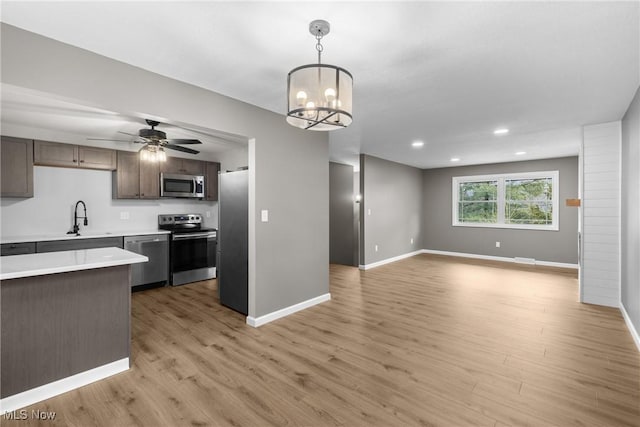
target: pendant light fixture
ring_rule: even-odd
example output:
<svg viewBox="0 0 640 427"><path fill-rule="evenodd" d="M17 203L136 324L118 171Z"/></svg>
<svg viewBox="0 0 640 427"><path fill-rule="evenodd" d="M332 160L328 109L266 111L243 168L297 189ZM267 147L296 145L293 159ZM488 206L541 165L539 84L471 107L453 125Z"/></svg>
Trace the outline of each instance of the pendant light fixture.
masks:
<svg viewBox="0 0 640 427"><path fill-rule="evenodd" d="M323 50L321 39L330 32L329 22L322 20L313 20L309 26L309 31L316 39L316 48L318 56L317 64L302 65L289 72L287 82L287 122L294 126L309 130L325 131L343 128L349 126L352 121L352 88L353 84L352 75L346 70L340 67L321 63L321 54Z"/></svg>

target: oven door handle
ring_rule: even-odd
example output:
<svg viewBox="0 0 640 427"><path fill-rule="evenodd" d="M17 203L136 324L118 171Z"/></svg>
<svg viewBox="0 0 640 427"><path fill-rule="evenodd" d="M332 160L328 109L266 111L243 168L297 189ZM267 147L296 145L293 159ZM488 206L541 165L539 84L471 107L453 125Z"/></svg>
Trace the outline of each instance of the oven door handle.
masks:
<svg viewBox="0 0 640 427"><path fill-rule="evenodd" d="M172 236L172 240L185 240L201 238L214 238L216 237L216 233L189 233L187 234L175 234Z"/></svg>

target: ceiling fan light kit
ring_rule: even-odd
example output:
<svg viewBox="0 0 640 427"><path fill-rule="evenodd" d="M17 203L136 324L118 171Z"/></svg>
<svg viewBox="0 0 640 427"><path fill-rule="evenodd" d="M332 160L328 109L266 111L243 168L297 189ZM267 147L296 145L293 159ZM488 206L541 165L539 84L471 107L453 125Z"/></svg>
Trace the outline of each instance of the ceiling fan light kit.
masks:
<svg viewBox="0 0 640 427"><path fill-rule="evenodd" d="M289 72L287 80L287 122L294 126L308 130L326 131L348 127L352 122L352 94L353 80L352 76L346 69L333 65L321 64L321 54L323 50L321 39L330 32L329 22L322 20L313 20L309 26L309 31L317 40L316 48L318 55L318 63L299 66Z"/></svg>
<svg viewBox="0 0 640 427"><path fill-rule="evenodd" d="M158 145L148 144L140 150L140 156L141 160L145 161L154 162L162 162L166 161L167 157L165 152L163 148Z"/></svg>

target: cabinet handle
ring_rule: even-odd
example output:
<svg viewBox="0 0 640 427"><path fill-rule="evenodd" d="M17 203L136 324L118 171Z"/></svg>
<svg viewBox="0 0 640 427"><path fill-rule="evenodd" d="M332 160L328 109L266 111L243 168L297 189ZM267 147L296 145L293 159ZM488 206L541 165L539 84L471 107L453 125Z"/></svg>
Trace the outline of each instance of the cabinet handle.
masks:
<svg viewBox="0 0 640 427"><path fill-rule="evenodd" d="M144 196L144 193L141 193L140 196Z"/></svg>
<svg viewBox="0 0 640 427"><path fill-rule="evenodd" d="M80 160L81 163L84 163L84 160Z"/></svg>
<svg viewBox="0 0 640 427"><path fill-rule="evenodd" d="M78 161L75 159L73 159L74 164L76 162Z"/></svg>

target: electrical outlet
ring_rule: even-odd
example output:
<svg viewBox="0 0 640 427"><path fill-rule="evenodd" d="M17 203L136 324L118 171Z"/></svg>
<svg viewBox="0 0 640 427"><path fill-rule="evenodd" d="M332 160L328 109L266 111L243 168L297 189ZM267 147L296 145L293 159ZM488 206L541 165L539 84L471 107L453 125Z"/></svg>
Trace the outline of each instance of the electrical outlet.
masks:
<svg viewBox="0 0 640 427"><path fill-rule="evenodd" d="M375 245L375 252L378 252L378 245Z"/></svg>
<svg viewBox="0 0 640 427"><path fill-rule="evenodd" d="M269 220L269 211L267 210L261 210L261 221L264 222L268 222Z"/></svg>
<svg viewBox="0 0 640 427"><path fill-rule="evenodd" d="M120 212L120 219L123 220L129 220L129 212L123 211L124 212Z"/></svg>
<svg viewBox="0 0 640 427"><path fill-rule="evenodd" d="M496 248L500 248L501 246L501 242L497 241L496 242Z"/></svg>
<svg viewBox="0 0 640 427"><path fill-rule="evenodd" d="M368 209L367 211L367 215L369 215L370 217L371 213L371 209Z"/></svg>
<svg viewBox="0 0 640 427"><path fill-rule="evenodd" d="M206 217L209 218L211 217L211 213L210 211L206 211Z"/></svg>
<svg viewBox="0 0 640 427"><path fill-rule="evenodd" d="M414 239L412 237L410 240L411 245L412 244L414 243Z"/></svg>

